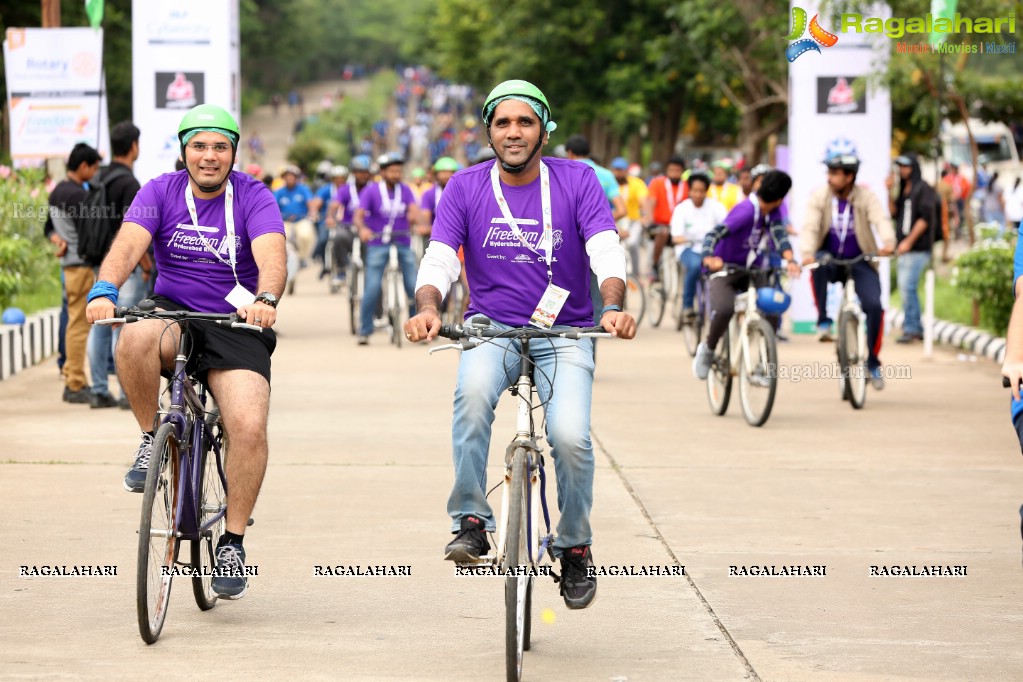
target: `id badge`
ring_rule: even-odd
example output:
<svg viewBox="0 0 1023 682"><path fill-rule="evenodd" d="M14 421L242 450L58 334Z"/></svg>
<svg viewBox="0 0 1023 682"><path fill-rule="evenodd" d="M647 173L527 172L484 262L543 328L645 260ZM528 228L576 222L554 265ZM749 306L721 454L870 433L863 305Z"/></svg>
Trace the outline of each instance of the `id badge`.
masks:
<svg viewBox="0 0 1023 682"><path fill-rule="evenodd" d="M550 283L536 307L530 319L530 325L544 329L552 328L569 295L569 291Z"/></svg>
<svg viewBox="0 0 1023 682"><path fill-rule="evenodd" d="M255 295L239 284L236 285L227 296L224 297L226 301L236 309L236 310L255 301Z"/></svg>

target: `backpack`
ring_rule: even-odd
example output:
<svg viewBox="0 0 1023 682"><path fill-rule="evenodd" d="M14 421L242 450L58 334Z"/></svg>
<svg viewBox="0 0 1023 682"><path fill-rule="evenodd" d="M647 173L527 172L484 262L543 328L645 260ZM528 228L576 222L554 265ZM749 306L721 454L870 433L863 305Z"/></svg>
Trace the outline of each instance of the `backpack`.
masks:
<svg viewBox="0 0 1023 682"><path fill-rule="evenodd" d="M98 267L109 250L120 224L113 215L114 211L107 198L107 188L115 179L131 175L131 171L122 167L115 167L106 174L90 184L90 189L86 198L82 203L80 213L76 224L78 235L78 255L87 263Z"/></svg>

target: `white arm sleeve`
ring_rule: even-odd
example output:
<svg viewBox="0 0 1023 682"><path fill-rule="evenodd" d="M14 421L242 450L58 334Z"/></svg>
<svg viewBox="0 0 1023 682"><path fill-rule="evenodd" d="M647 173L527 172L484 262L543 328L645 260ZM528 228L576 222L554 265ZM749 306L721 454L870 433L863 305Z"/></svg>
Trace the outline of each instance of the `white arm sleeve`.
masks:
<svg viewBox="0 0 1023 682"><path fill-rule="evenodd" d="M585 244L587 253L590 259L591 269L597 278L599 287L606 279L613 277L620 279L624 282L626 278L626 258L617 233L613 230L606 230L598 233L587 240Z"/></svg>
<svg viewBox="0 0 1023 682"><path fill-rule="evenodd" d="M438 241L431 241L421 262L415 287L417 292L425 285L432 285L439 290L442 298L446 297L452 283L458 279L461 271L461 264L458 259L456 251L446 244Z"/></svg>

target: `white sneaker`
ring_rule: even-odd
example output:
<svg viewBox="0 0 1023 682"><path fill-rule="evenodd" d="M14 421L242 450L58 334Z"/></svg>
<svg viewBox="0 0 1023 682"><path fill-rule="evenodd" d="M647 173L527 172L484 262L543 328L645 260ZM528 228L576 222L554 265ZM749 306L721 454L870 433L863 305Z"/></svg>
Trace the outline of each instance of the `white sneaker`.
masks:
<svg viewBox="0 0 1023 682"><path fill-rule="evenodd" d="M705 342L701 342L698 347L692 366L694 374L699 380L705 380L709 373L713 360L713 352Z"/></svg>

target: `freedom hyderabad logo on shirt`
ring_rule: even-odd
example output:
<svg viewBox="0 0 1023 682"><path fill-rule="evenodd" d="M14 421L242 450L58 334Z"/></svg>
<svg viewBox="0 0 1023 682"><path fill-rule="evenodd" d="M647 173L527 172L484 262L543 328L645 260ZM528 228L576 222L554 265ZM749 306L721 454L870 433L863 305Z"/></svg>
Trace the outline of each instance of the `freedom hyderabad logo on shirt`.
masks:
<svg viewBox="0 0 1023 682"><path fill-rule="evenodd" d="M501 260L510 260L514 262L534 262L538 260L524 254L520 254L514 257L500 252L510 249L522 249L524 245L504 217L492 217L490 226L485 234L482 246L486 250L499 252L494 254L488 254L487 258ZM520 227L522 237L529 249L535 253L539 254L539 260L543 259L544 246L542 237L543 231L539 229L540 221L533 219L515 219L515 223ZM563 244L564 238L562 229L553 229L552 233L553 241L553 251L559 251ZM557 258L553 256L553 262L557 262Z"/></svg>
<svg viewBox="0 0 1023 682"><path fill-rule="evenodd" d="M792 12L791 32L785 38L786 42L796 40L788 46L785 51L786 58L790 63L795 61L800 56L810 51L821 52L820 46L827 47L833 47L838 41L838 36L821 27L818 21L819 14L815 14L807 27L807 12L799 7L793 7ZM808 28L811 38L799 39Z"/></svg>
<svg viewBox="0 0 1023 682"><path fill-rule="evenodd" d="M222 234L223 230L219 227L178 223L166 243L169 257L181 260L207 260L214 261L219 260L211 252L211 247L226 260L229 256L228 242L226 234ZM242 250L242 241L239 235L235 235L236 254Z"/></svg>

